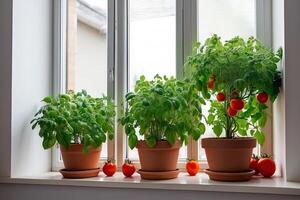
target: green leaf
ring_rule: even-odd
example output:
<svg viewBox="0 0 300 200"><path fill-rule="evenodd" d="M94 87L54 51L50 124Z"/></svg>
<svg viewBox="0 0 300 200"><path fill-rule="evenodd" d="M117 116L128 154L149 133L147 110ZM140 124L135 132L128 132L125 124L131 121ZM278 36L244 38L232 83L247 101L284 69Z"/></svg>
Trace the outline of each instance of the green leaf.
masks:
<svg viewBox="0 0 300 200"><path fill-rule="evenodd" d="M260 145L262 145L265 141L265 136L262 132L258 131L256 131L254 135L254 136L257 140Z"/></svg>
<svg viewBox="0 0 300 200"><path fill-rule="evenodd" d="M145 81L145 76L143 75L139 77L141 78L140 79L141 81Z"/></svg>
<svg viewBox="0 0 300 200"><path fill-rule="evenodd" d="M42 144L44 149L48 149L55 145L56 141L56 138L52 136L48 137L44 137L43 139L43 143Z"/></svg>
<svg viewBox="0 0 300 200"><path fill-rule="evenodd" d="M247 131L244 129L239 129L238 132L241 136L247 136Z"/></svg>
<svg viewBox="0 0 300 200"><path fill-rule="evenodd" d="M126 101L128 101L136 96L133 92L130 92L125 95Z"/></svg>
<svg viewBox="0 0 300 200"><path fill-rule="evenodd" d="M200 122L199 125L200 134L203 135L205 133L206 129L205 124Z"/></svg>
<svg viewBox="0 0 300 200"><path fill-rule="evenodd" d="M166 134L166 138L169 144L174 145L176 141L177 136L175 132L167 132Z"/></svg>
<svg viewBox="0 0 300 200"><path fill-rule="evenodd" d="M207 119L207 123L210 124L212 124L214 122L215 116L216 115L210 114L209 114Z"/></svg>
<svg viewBox="0 0 300 200"><path fill-rule="evenodd" d="M258 121L259 126L262 128L266 125L267 119L266 113L262 112L262 114Z"/></svg>
<svg viewBox="0 0 300 200"><path fill-rule="evenodd" d="M222 126L218 124L213 126L213 130L217 137L219 137L222 133Z"/></svg>
<svg viewBox="0 0 300 200"><path fill-rule="evenodd" d="M48 96L44 98L43 99L42 101L46 103L52 103L53 98L50 96Z"/></svg>
<svg viewBox="0 0 300 200"><path fill-rule="evenodd" d="M192 136L193 140L197 141L200 137L201 135L200 129L198 128L194 129L194 130L192 134Z"/></svg>
<svg viewBox="0 0 300 200"><path fill-rule="evenodd" d="M150 136L146 138L146 142L149 147L155 147L156 143L156 139L155 136L151 135Z"/></svg>
<svg viewBox="0 0 300 200"><path fill-rule="evenodd" d="M128 138L128 144L131 149L134 149L136 147L138 140L137 136L134 134L130 134Z"/></svg>

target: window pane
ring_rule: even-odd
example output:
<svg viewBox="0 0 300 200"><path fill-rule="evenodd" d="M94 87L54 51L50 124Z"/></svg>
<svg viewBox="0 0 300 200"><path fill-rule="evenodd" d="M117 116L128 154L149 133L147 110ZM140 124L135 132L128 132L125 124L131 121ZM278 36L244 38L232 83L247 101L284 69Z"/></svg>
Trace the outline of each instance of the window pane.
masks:
<svg viewBox="0 0 300 200"><path fill-rule="evenodd" d="M226 40L238 35L246 38L250 36L255 36L256 32L255 13L256 15L255 6L255 0L198 0L198 38L200 42L204 41L208 37L209 37L213 34L218 34L222 39Z"/></svg>
<svg viewBox="0 0 300 200"><path fill-rule="evenodd" d="M95 97L99 97L107 94L107 18L107 0L68 0L68 17L67 42L68 46L67 51L67 89L77 91L86 90L91 95ZM106 158L107 156L107 145L103 143L101 157Z"/></svg>
<svg viewBox="0 0 300 200"><path fill-rule="evenodd" d="M255 0L198 0L198 40L202 43L209 37L213 34L217 34L224 40L230 39L238 35L244 38L248 38L250 36L256 36L256 17ZM199 160L204 161L206 160L204 149L200 147L199 150ZM208 127L206 133L204 137L215 137L211 128L212 127ZM207 104L203 109L204 116L208 113L209 105ZM254 152L258 150L255 148Z"/></svg>
<svg viewBox="0 0 300 200"><path fill-rule="evenodd" d="M176 0L129 0L129 72L128 77L129 90L132 91L134 87L136 80L138 80L141 75L145 75L147 79L152 79L157 74L171 76L176 76L176 32L176 26L175 10ZM128 150L128 157L133 160L138 160L137 150ZM181 154L186 159L185 147L181 150Z"/></svg>

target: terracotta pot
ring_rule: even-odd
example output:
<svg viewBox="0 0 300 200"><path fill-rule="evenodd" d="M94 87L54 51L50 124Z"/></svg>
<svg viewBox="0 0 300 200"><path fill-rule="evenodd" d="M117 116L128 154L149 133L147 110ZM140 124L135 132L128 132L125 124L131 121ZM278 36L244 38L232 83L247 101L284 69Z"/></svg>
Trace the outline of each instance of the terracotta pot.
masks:
<svg viewBox="0 0 300 200"><path fill-rule="evenodd" d="M83 153L83 145L81 144L71 144L68 149L65 149L61 144L60 147L64 164L66 170L83 170L96 169L100 166L98 166L98 162L100 157L101 147L97 148L91 148L87 154Z"/></svg>
<svg viewBox="0 0 300 200"><path fill-rule="evenodd" d="M205 151L208 162L209 170L217 172L245 172L250 170L249 166L251 157L252 155L253 149L256 145L256 138L244 137L242 138L236 138L232 139L224 138L205 138L201 140L201 144Z"/></svg>
<svg viewBox="0 0 300 200"><path fill-rule="evenodd" d="M155 172L171 171L176 170L179 152L179 150L181 146L180 142L178 141L172 146L166 141L157 141L157 142L156 146L152 148L147 145L145 141L141 140L140 140L137 145L138 153L142 171Z"/></svg>

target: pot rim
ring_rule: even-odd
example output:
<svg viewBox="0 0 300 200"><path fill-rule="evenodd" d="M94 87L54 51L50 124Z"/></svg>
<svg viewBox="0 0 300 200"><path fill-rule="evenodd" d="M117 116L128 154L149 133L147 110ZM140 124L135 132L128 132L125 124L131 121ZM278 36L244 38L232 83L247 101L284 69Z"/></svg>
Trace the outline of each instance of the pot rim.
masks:
<svg viewBox="0 0 300 200"><path fill-rule="evenodd" d="M62 145L60 143L60 150L66 152L83 152L83 144L70 144L68 149L67 149ZM91 146L89 149L89 153L92 152L97 152L101 150L102 145L100 146L96 148L95 148Z"/></svg>
<svg viewBox="0 0 300 200"><path fill-rule="evenodd" d="M166 150L175 149L179 149L181 148L181 144L179 140L176 141L174 145L168 144L170 143L166 140L162 140L156 141L156 146L154 147L149 147L146 142L145 140L139 140L136 146L137 149L141 149L156 150Z"/></svg>
<svg viewBox="0 0 300 200"><path fill-rule="evenodd" d="M217 148L221 149L230 148L252 148L256 147L256 139L253 137L246 137L228 138L223 137L221 138L212 137L208 138L205 138L201 139L201 146L204 148Z"/></svg>

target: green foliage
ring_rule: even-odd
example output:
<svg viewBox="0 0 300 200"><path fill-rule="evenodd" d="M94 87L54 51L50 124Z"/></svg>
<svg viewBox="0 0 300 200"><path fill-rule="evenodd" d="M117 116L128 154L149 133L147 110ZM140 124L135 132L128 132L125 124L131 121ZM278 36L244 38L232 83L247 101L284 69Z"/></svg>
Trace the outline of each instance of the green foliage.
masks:
<svg viewBox="0 0 300 200"><path fill-rule="evenodd" d="M186 145L187 141L190 134L194 140L198 140L205 131L205 125L201 122L202 118L201 102L206 102L199 96L194 84L192 84L190 80L177 80L173 78L161 77L156 74L154 80L148 81L142 75L138 81L137 80L134 92L129 92L126 96L126 101L128 105L124 115L121 120L121 124L125 126L125 131L128 137L129 148L133 149L136 145L138 140L137 134L143 136L149 146L153 148L158 140L166 140L171 144L175 144L176 140L179 140Z"/></svg>
<svg viewBox="0 0 300 200"><path fill-rule="evenodd" d="M267 48L259 41L251 37L246 41L239 37L223 42L216 34L207 39L203 46L199 43L195 46L193 55L189 57L186 64L192 68L192 73L193 79L196 83L197 89L201 92L203 97L210 101L210 105L209 114L207 118L207 123L213 127L213 131L218 137L225 132L227 138L232 138L237 134L241 136L245 136L250 135L256 137L260 143L263 143L264 137L261 128L265 126L267 118L266 110L268 105L259 103L255 98L258 93L265 92L269 95L271 102L274 102L278 94L281 83L281 74L277 67L277 63L281 60L282 54L282 49L279 49L276 54ZM233 92L237 92L239 98L245 102L245 108L241 111L235 117L231 117L227 114L227 110L230 105L230 99ZM223 92L227 99L223 102L219 102L214 99L217 92ZM214 89L210 90L207 87L207 83L212 77L215 78L214 85Z"/></svg>
<svg viewBox="0 0 300 200"><path fill-rule="evenodd" d="M61 144L67 149L71 143L79 144L83 144L84 148L84 152L88 152L90 146L97 148L106 141L106 134L111 140L114 135L114 125L115 107L112 101L105 97L99 98L94 98L89 95L84 90L81 92L75 93L69 90L67 94L62 94L57 97L50 96L46 97L42 100L45 103L35 115L33 120L31 121L32 129L36 129L37 124L40 128L39 134L43 139L43 148L48 149L57 143Z"/></svg>

